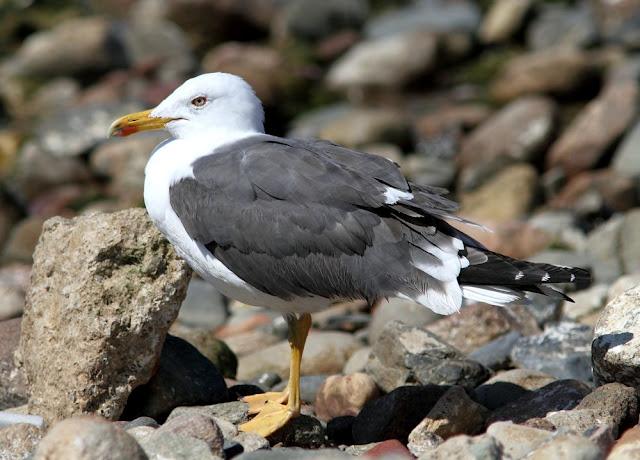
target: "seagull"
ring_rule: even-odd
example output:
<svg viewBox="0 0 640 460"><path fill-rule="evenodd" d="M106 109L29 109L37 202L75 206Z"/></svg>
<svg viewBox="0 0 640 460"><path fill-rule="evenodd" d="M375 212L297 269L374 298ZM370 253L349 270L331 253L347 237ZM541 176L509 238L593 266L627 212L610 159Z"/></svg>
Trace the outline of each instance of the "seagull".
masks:
<svg viewBox="0 0 640 460"><path fill-rule="evenodd" d="M115 119L109 130L110 136L125 136L148 130L167 130L172 137L156 146L145 168L144 203L153 222L186 261L203 278L228 297L247 304L266 307L282 313L288 325L291 354L289 383L286 390L244 397L254 418L239 427L268 437L300 413L300 365L312 314L339 301L363 299L372 305L380 299L397 297L411 300L445 316L460 311L464 299L502 306L524 301L526 291L570 300L567 296L548 285L555 283L588 283L590 276L586 270L518 260L493 252L451 224L456 221L474 225L456 214L457 205L445 197L446 189L416 184L404 177L397 164L385 158L349 149L324 140L301 140L265 135L263 106L249 84L239 77L228 73L209 73L187 80L155 108Z"/></svg>

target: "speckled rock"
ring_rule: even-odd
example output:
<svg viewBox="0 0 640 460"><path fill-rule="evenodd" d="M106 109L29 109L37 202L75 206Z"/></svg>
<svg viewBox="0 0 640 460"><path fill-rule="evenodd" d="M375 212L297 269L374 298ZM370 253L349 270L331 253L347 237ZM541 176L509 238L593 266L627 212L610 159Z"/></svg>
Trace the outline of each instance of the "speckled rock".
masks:
<svg viewBox="0 0 640 460"><path fill-rule="evenodd" d="M608 303L595 326L592 350L593 376L597 384L612 382L619 382L632 387L640 386L640 355L639 351L640 343L640 312L637 307L640 302L640 285L627 291Z"/></svg>
<svg viewBox="0 0 640 460"><path fill-rule="evenodd" d="M398 321L391 321L385 328L373 348L366 370L374 379L381 389L388 391L408 383L447 385L459 385L472 388L488 378L490 373L484 366L468 359L461 352L442 341L433 334L422 329L407 326Z"/></svg>
<svg viewBox="0 0 640 460"><path fill-rule="evenodd" d="M581 436L574 434L567 434L556 437L542 446L538 448L527 457L533 460L545 460L549 459L566 460L602 460L604 452L597 445Z"/></svg>
<svg viewBox="0 0 640 460"><path fill-rule="evenodd" d="M110 214L99 214L70 220L55 218L47 221L34 256L34 264L22 328L20 356L30 386L29 409L51 421L82 413L97 413L111 419L119 417L133 388L149 380L158 361L165 334L176 316L190 277L190 271L152 224L143 209L134 209Z"/></svg>
<svg viewBox="0 0 640 460"><path fill-rule="evenodd" d="M4 427L0 427L0 458L4 459L21 460L27 460L31 457L41 439L45 434L43 429L27 423L20 423Z"/></svg>
<svg viewBox="0 0 640 460"><path fill-rule="evenodd" d="M317 448L324 444L325 440L325 431L323 426L320 421L313 417L305 415L302 415L293 419L283 427L268 437L272 444L276 444L280 443L286 446L296 446L308 448Z"/></svg>
<svg viewBox="0 0 640 460"><path fill-rule="evenodd" d="M0 322L0 410L21 405L27 403L27 388L24 373L22 369L16 368L14 360L14 353L18 347L20 338L20 334L21 318L14 319Z"/></svg>
<svg viewBox="0 0 640 460"><path fill-rule="evenodd" d="M38 446L34 456L34 460L64 460L68 459L87 460L99 459L112 460L126 459L137 460L146 460L147 458L143 450L134 439L116 424L94 416L78 416L58 422L42 440Z"/></svg>

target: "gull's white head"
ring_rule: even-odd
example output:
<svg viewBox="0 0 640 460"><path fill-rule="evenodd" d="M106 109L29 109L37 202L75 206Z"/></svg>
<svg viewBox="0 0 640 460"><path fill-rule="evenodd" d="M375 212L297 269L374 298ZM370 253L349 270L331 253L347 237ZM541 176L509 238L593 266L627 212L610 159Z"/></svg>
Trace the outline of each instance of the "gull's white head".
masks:
<svg viewBox="0 0 640 460"><path fill-rule="evenodd" d="M154 109L125 116L115 121L110 127L110 135L125 136L144 130L167 129L173 137L185 139L236 133L241 134L264 133L263 122L264 115L262 105L250 85L238 76L225 73L210 73L198 76L186 81Z"/></svg>

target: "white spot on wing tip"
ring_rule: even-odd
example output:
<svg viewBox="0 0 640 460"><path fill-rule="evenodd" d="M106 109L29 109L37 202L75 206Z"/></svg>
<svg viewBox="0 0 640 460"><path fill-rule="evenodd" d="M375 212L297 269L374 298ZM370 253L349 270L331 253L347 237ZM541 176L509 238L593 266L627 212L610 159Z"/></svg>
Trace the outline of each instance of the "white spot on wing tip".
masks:
<svg viewBox="0 0 640 460"><path fill-rule="evenodd" d="M397 203L400 199L406 200L410 200L414 198L414 196L412 193L403 191L392 187L387 187L384 194L385 196L385 204L393 204Z"/></svg>
<svg viewBox="0 0 640 460"><path fill-rule="evenodd" d="M523 278L524 277L524 273L521 271L519 271L515 276L514 278L515 280L519 280Z"/></svg>
<svg viewBox="0 0 640 460"><path fill-rule="evenodd" d="M576 277L575 278L575 274L571 273L573 274L570 274L570 281L573 282L574 282Z"/></svg>
<svg viewBox="0 0 640 460"><path fill-rule="evenodd" d="M544 282L548 281L550 278L550 277L549 273L546 273L545 271L545 273L541 280Z"/></svg>

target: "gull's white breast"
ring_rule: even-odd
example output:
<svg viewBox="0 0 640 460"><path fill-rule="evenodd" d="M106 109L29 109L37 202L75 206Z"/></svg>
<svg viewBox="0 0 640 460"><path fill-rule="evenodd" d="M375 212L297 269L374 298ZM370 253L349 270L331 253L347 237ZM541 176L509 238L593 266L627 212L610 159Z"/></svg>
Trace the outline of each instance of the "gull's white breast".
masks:
<svg viewBox="0 0 640 460"><path fill-rule="evenodd" d="M240 278L211 254L201 242L197 242L188 235L184 226L170 204L170 186L185 177L193 177L192 163L199 157L212 151L210 147L204 152L201 144L181 139L176 139L161 144L156 150L147 164L145 170L144 199L147 210L153 222L172 244L176 250L201 277L211 283L224 295L250 305L262 306L284 312L312 312L325 308L330 302L327 298L309 297L286 300L267 294L255 288Z"/></svg>

